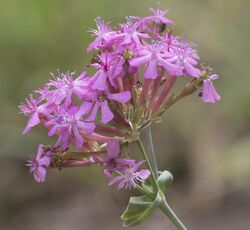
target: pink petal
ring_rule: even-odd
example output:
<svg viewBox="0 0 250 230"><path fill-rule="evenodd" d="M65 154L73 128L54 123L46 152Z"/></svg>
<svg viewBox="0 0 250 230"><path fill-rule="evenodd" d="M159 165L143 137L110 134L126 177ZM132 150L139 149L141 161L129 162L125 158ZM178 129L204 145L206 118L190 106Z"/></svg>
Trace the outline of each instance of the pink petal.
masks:
<svg viewBox="0 0 250 230"><path fill-rule="evenodd" d="M107 84L107 73L102 70L98 70L96 74L96 76L98 76L94 82L91 87L94 89L101 90L106 90ZM95 78L95 75L92 77Z"/></svg>
<svg viewBox="0 0 250 230"><path fill-rule="evenodd" d="M148 62L149 62L151 55L146 55L148 56L144 56L136 58L135 58L129 61L130 65L134 67L138 67L142 65L147 63Z"/></svg>
<svg viewBox="0 0 250 230"><path fill-rule="evenodd" d="M93 103L85 101L82 105L81 103L81 105L77 113L76 112L76 117L80 118L82 116L86 115L90 110L93 104Z"/></svg>
<svg viewBox="0 0 250 230"><path fill-rule="evenodd" d="M119 141L115 140L109 140L107 144L107 147L106 147L108 154L110 158L117 158L119 154L120 150L120 148Z"/></svg>
<svg viewBox="0 0 250 230"><path fill-rule="evenodd" d="M99 41L99 39L97 38L90 44L89 45L87 49L87 52L89 52L96 48L97 48Z"/></svg>
<svg viewBox="0 0 250 230"><path fill-rule="evenodd" d="M93 133L96 126L94 122L90 122L86 123L84 122L79 122L77 125L78 128L82 129L88 133L88 134L92 134Z"/></svg>
<svg viewBox="0 0 250 230"><path fill-rule="evenodd" d="M165 24L170 24L175 25L175 23L171 20L167 18L163 17L161 17L161 22Z"/></svg>
<svg viewBox="0 0 250 230"><path fill-rule="evenodd" d="M207 79L203 81L203 87L202 98L204 102L209 103L214 103L222 98L220 96L215 89L211 80L209 79Z"/></svg>
<svg viewBox="0 0 250 230"><path fill-rule="evenodd" d="M150 175L150 171L145 169L144 169L140 171L138 175L142 180L146 180L149 176Z"/></svg>
<svg viewBox="0 0 250 230"><path fill-rule="evenodd" d="M36 181L40 183L45 181L46 173L46 169L44 167L40 166L39 166L35 172L34 170L34 177Z"/></svg>
<svg viewBox="0 0 250 230"><path fill-rule="evenodd" d="M97 113L100 106L100 104L101 103L97 102L93 105L95 106L93 107L91 112L89 116L88 115L87 119L84 120L86 121L92 121L96 119Z"/></svg>
<svg viewBox="0 0 250 230"><path fill-rule="evenodd" d="M178 71L177 66L173 64L168 61L161 58L158 59L159 62L164 68L167 72L173 76L176 76Z"/></svg>
<svg viewBox="0 0 250 230"><path fill-rule="evenodd" d="M23 134L25 134L31 130L31 128L39 124L40 122L40 120L38 112L35 112L30 118L25 129L24 128Z"/></svg>
<svg viewBox="0 0 250 230"><path fill-rule="evenodd" d="M83 145L84 140L83 139L83 138L76 127L74 127L73 130L75 140L75 144L76 148L80 149Z"/></svg>
<svg viewBox="0 0 250 230"><path fill-rule="evenodd" d="M146 79L156 79L158 75L157 64L157 60L155 59L153 59L149 62L144 75Z"/></svg>
<svg viewBox="0 0 250 230"><path fill-rule="evenodd" d="M131 170L132 172L136 172L141 166L141 165L145 163L145 160L143 160L139 162L133 166Z"/></svg>
<svg viewBox="0 0 250 230"><path fill-rule="evenodd" d="M127 189L128 186L130 188L131 187L130 184L127 183L126 179L123 179L120 183L117 188L117 190L119 190L123 188L124 188L125 184Z"/></svg>
<svg viewBox="0 0 250 230"><path fill-rule="evenodd" d="M112 177L113 170L109 168L105 168L104 171L104 173L107 177L112 178L113 176Z"/></svg>
<svg viewBox="0 0 250 230"><path fill-rule="evenodd" d="M42 157L39 161L39 165L43 166L47 166L46 167L50 165L50 157L46 156Z"/></svg>
<svg viewBox="0 0 250 230"><path fill-rule="evenodd" d="M40 144L38 147L37 155L36 156L36 160L38 160L39 161L42 156L42 155L44 151L44 145Z"/></svg>
<svg viewBox="0 0 250 230"><path fill-rule="evenodd" d="M108 99L117 101L121 103L125 103L129 101L131 99L131 95L130 91L122 91L124 92L116 93L108 95Z"/></svg>
<svg viewBox="0 0 250 230"><path fill-rule="evenodd" d="M201 73L199 69L196 68L186 61L184 61L184 69L187 74L196 78L197 78L199 77Z"/></svg>
<svg viewBox="0 0 250 230"><path fill-rule="evenodd" d="M105 101L101 103L101 122L104 124L106 124L113 119L114 116L112 112L109 108L107 101Z"/></svg>
<svg viewBox="0 0 250 230"><path fill-rule="evenodd" d="M108 185L110 186L122 179L123 179L123 176L117 176L113 178L109 181Z"/></svg>
<svg viewBox="0 0 250 230"><path fill-rule="evenodd" d="M57 126L56 125L54 126L49 130L48 135L50 137L55 135L57 131Z"/></svg>

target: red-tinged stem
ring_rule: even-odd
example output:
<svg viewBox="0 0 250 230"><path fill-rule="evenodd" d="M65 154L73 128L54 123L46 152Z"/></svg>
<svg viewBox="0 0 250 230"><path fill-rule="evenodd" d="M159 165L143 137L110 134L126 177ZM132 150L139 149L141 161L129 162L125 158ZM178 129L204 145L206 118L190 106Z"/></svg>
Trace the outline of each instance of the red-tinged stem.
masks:
<svg viewBox="0 0 250 230"><path fill-rule="evenodd" d="M159 88L161 84L162 77L164 73L163 68L160 69L160 74L158 78L154 81L152 93L151 98L151 108L155 102L155 101L157 97Z"/></svg>
<svg viewBox="0 0 250 230"><path fill-rule="evenodd" d="M153 108L153 112L157 111L160 107L168 95L175 83L177 78L175 76L169 75L169 76L165 82L163 86L162 91L159 97L155 103L154 102Z"/></svg>
<svg viewBox="0 0 250 230"><path fill-rule="evenodd" d="M123 126L129 129L131 128L129 124L119 113L115 113L114 117L114 121Z"/></svg>
<svg viewBox="0 0 250 230"><path fill-rule="evenodd" d="M84 143L84 145L80 150L83 152L87 151L87 152L91 151L89 152L95 152L96 150L96 141L89 141L88 139L88 141Z"/></svg>
<svg viewBox="0 0 250 230"><path fill-rule="evenodd" d="M66 161L63 165L64 168L80 167L86 166L84 167L92 165L94 163L90 160L85 160L81 161Z"/></svg>
<svg viewBox="0 0 250 230"><path fill-rule="evenodd" d="M120 136L121 134L120 130L115 127L109 128L110 127L105 127L97 124L95 129L95 133L96 132L100 134L103 134L116 135Z"/></svg>
<svg viewBox="0 0 250 230"><path fill-rule="evenodd" d="M124 90L130 90L130 82L127 76L125 76L121 79L123 79Z"/></svg>
<svg viewBox="0 0 250 230"><path fill-rule="evenodd" d="M105 143L109 140L114 139L111 137L104 136L96 133L94 133L90 135L85 132L81 130L79 130L80 134L87 140L93 141L97 141Z"/></svg>
<svg viewBox="0 0 250 230"><path fill-rule="evenodd" d="M120 92L124 91L124 87L123 80L122 78L117 78L119 90Z"/></svg>
<svg viewBox="0 0 250 230"><path fill-rule="evenodd" d="M153 81L152 79L145 79L143 85L143 86L140 97L140 102L142 106L145 102L146 97L148 94L148 92Z"/></svg>
<svg viewBox="0 0 250 230"><path fill-rule="evenodd" d="M139 72L138 71L134 74L132 75L134 76L132 76L134 80L133 85L135 85L136 87L138 80L139 82Z"/></svg>
<svg viewBox="0 0 250 230"><path fill-rule="evenodd" d="M121 104L116 101L112 101L112 103L110 103L110 106L114 107L112 108L116 110L114 111L117 111L121 113L123 112L123 108Z"/></svg>

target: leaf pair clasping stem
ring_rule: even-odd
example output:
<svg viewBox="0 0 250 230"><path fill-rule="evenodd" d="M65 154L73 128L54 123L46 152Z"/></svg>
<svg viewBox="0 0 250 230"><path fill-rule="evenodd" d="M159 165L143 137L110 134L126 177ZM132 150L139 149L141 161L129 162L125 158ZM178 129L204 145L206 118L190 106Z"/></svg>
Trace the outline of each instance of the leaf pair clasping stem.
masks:
<svg viewBox="0 0 250 230"><path fill-rule="evenodd" d="M152 201L155 207L159 207L162 211L170 220L174 224L178 230L187 230L187 229L174 212L168 204L165 197L164 193L171 184L173 180L172 174L168 171L158 172L156 159L155 156L152 138L150 127L147 127L147 134L149 146L149 150L151 155L151 161L148 157L141 141L138 137L136 144L142 157L146 162L146 166L151 172L149 180L150 184L144 183L141 188L141 185L136 188Z"/></svg>

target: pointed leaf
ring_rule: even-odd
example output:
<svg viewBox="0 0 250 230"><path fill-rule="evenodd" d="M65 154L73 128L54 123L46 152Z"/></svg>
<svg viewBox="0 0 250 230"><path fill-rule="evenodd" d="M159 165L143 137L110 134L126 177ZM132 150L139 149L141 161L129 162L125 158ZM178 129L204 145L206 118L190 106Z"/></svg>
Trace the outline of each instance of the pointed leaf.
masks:
<svg viewBox="0 0 250 230"><path fill-rule="evenodd" d="M123 221L123 225L126 227L130 227L138 224L142 222L147 218L149 217L156 207L160 204L161 200L161 197L159 193L158 193L154 201L153 201L149 198L146 196L135 197L131 197L127 208L123 214L122 214L121 218Z"/></svg>

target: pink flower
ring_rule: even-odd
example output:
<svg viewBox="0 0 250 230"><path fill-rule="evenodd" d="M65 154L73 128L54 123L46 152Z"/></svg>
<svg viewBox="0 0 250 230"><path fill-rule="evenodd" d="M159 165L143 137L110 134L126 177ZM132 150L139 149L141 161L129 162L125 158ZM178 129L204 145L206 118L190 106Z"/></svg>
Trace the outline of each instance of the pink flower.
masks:
<svg viewBox="0 0 250 230"><path fill-rule="evenodd" d="M101 121L103 124L107 124L109 122L113 119L114 115L110 108L109 109L108 101L116 101L122 103L126 103L130 100L131 96L131 92L129 91L125 91L117 93L111 93L103 91L95 90L97 91L93 91L93 97L92 101L93 105L92 112L91 110L90 114L86 120L87 121L91 121L95 120L98 110L101 109Z"/></svg>
<svg viewBox="0 0 250 230"><path fill-rule="evenodd" d="M42 88L35 91L36 97L31 96L18 107L29 119L23 133L27 133L32 128L40 123L47 129L49 138L56 135L57 139L51 151L47 152L44 146L40 145L36 156L32 157L28 162L36 181L43 182L46 174L46 170L50 163L55 167L76 167L89 166L96 163L104 168L104 174L108 177L110 185L117 183L118 189L127 188L135 188L139 183L144 181L150 174L149 170L139 170L144 161L137 162L129 157L128 152L120 151L119 141L130 144L130 137L134 133L139 135L142 129L153 122L155 117L159 116L179 99L178 95L185 96L199 88L203 80L202 98L204 102L213 103L220 100L220 96L216 91L212 82L219 77L214 75L204 78L198 66L199 55L192 43L187 43L185 38L181 39L165 28L175 23L166 17L167 11L150 8L153 15L142 18L132 16L126 17L125 23L120 24L114 29L99 18L95 19L97 28L90 31L95 38L88 46L87 51L97 50L88 66L94 67L95 71L91 77L84 71L76 79L73 72L52 74L53 79L47 83ZM191 80L180 93L175 94L174 83L181 77L189 76L200 79ZM107 155L102 153L106 142ZM71 152L71 148L78 149L78 152ZM50 159L55 150L57 154Z"/></svg>
<svg viewBox="0 0 250 230"><path fill-rule="evenodd" d="M168 73L172 75L176 75L177 73L177 66L168 61L169 54L160 43L156 43L152 45L148 45L144 47L140 50L138 52L138 57L132 58L129 62L131 66L135 67L139 67L142 65L147 64L146 71L145 69L144 77L147 79L156 79L158 76L158 66L162 66Z"/></svg>
<svg viewBox="0 0 250 230"><path fill-rule="evenodd" d="M40 101L38 98L37 100L33 98L33 95L31 95L30 94L29 99L26 99L26 103L21 103L19 107L21 112L25 115L28 116L29 116L29 120L23 132L23 134L25 134L31 130L31 128L32 128L37 125L41 122L40 115L48 116L53 110L53 107L47 104L43 104L39 105Z"/></svg>
<svg viewBox="0 0 250 230"><path fill-rule="evenodd" d="M47 84L46 85L48 88L47 94L45 91L46 99L47 99L49 103L57 105L61 104L63 102L65 106L69 106L71 103L73 94L77 95L79 97L78 98L82 99L88 91L88 87L90 83L90 78L87 77L86 71L82 72L80 76L74 80L73 79L72 77L73 73L67 72L66 74L60 73L59 74L55 79L51 81Z"/></svg>
<svg viewBox="0 0 250 230"><path fill-rule="evenodd" d="M136 164L132 166L127 168L125 172L115 177L110 180L109 185L113 185L115 183L119 183L118 188L118 190L125 188L125 189L130 188L128 189L136 188L138 182L142 182L146 180L149 176L150 175L150 171L148 170L142 169L144 170L137 171L144 162L145 164L145 161L141 161Z"/></svg>
<svg viewBox="0 0 250 230"><path fill-rule="evenodd" d="M99 58L98 63L92 64L97 70L97 71L90 80L91 86L94 89L101 90L105 90L107 89L108 81L112 86L116 87L117 85L116 78L121 74L123 70L123 65L122 67L123 62L119 62L119 60L115 58L115 56L109 53L106 52L97 57Z"/></svg>
<svg viewBox="0 0 250 230"><path fill-rule="evenodd" d="M99 18L96 19L97 30L92 29L92 30L89 31L95 36L96 36L95 40L88 46L87 51L88 52L92 51L93 49L106 48L110 47L112 44L113 36L117 33L113 31L112 31L107 22L107 24L106 24Z"/></svg>
<svg viewBox="0 0 250 230"><path fill-rule="evenodd" d="M178 44L173 45L170 49L170 51L171 55L169 56L167 60L172 63L173 63L178 66L178 72L177 76L186 75L191 76L196 78L200 77L201 72L198 68L194 67L197 65L197 61L199 57L196 51L192 48L193 44L190 44L186 43L185 38L183 38L182 42Z"/></svg>
<svg viewBox="0 0 250 230"><path fill-rule="evenodd" d="M162 11L164 10L150 8L150 10L153 14L153 16L149 16L142 19L144 23L156 22L157 23L170 24L174 25L175 23L171 20L165 17L165 15L168 11L169 10Z"/></svg>
<svg viewBox="0 0 250 230"><path fill-rule="evenodd" d="M83 135L93 134L95 127L95 123L91 122L86 122L82 117L85 115L87 115L91 107L91 103L85 101L80 107L74 106L67 108L63 106L58 108L56 112L50 118L50 119L45 125L50 129L48 135L50 137L54 135L58 135L59 136L55 145L56 147L62 145L62 149L66 149L69 145L72 139L75 145L79 150L82 146L83 148L84 140Z"/></svg>
<svg viewBox="0 0 250 230"><path fill-rule="evenodd" d="M218 79L218 76L216 75L211 75L213 76L209 76L207 80L206 78L203 82L203 85L202 98L204 102L209 103L214 103L219 100L221 99L220 95L218 94L213 85L212 81Z"/></svg>
<svg viewBox="0 0 250 230"><path fill-rule="evenodd" d="M110 178L112 178L115 171L124 172L125 172L128 166L132 166L135 164L135 160L129 159L122 159L118 158L120 151L119 141L117 140L111 140L107 142L107 148L106 146L107 151L107 155L103 156L93 157L93 160L96 164L96 162L100 163L104 165L104 174Z"/></svg>
<svg viewBox="0 0 250 230"><path fill-rule="evenodd" d="M46 169L50 164L50 162L51 152L46 152L48 153L44 154L44 145L40 144L38 148L38 151L36 156L31 156L31 158L26 165L30 167L30 172L32 172L34 173L34 177L37 182L43 182L45 181L46 173Z"/></svg>
<svg viewBox="0 0 250 230"><path fill-rule="evenodd" d="M141 45L141 39L151 38L150 37L148 34L140 32L138 29L139 24L135 23L133 25L133 23L129 21L128 23L124 24L121 25L121 31L114 36L114 39L118 39L117 40L120 45Z"/></svg>

